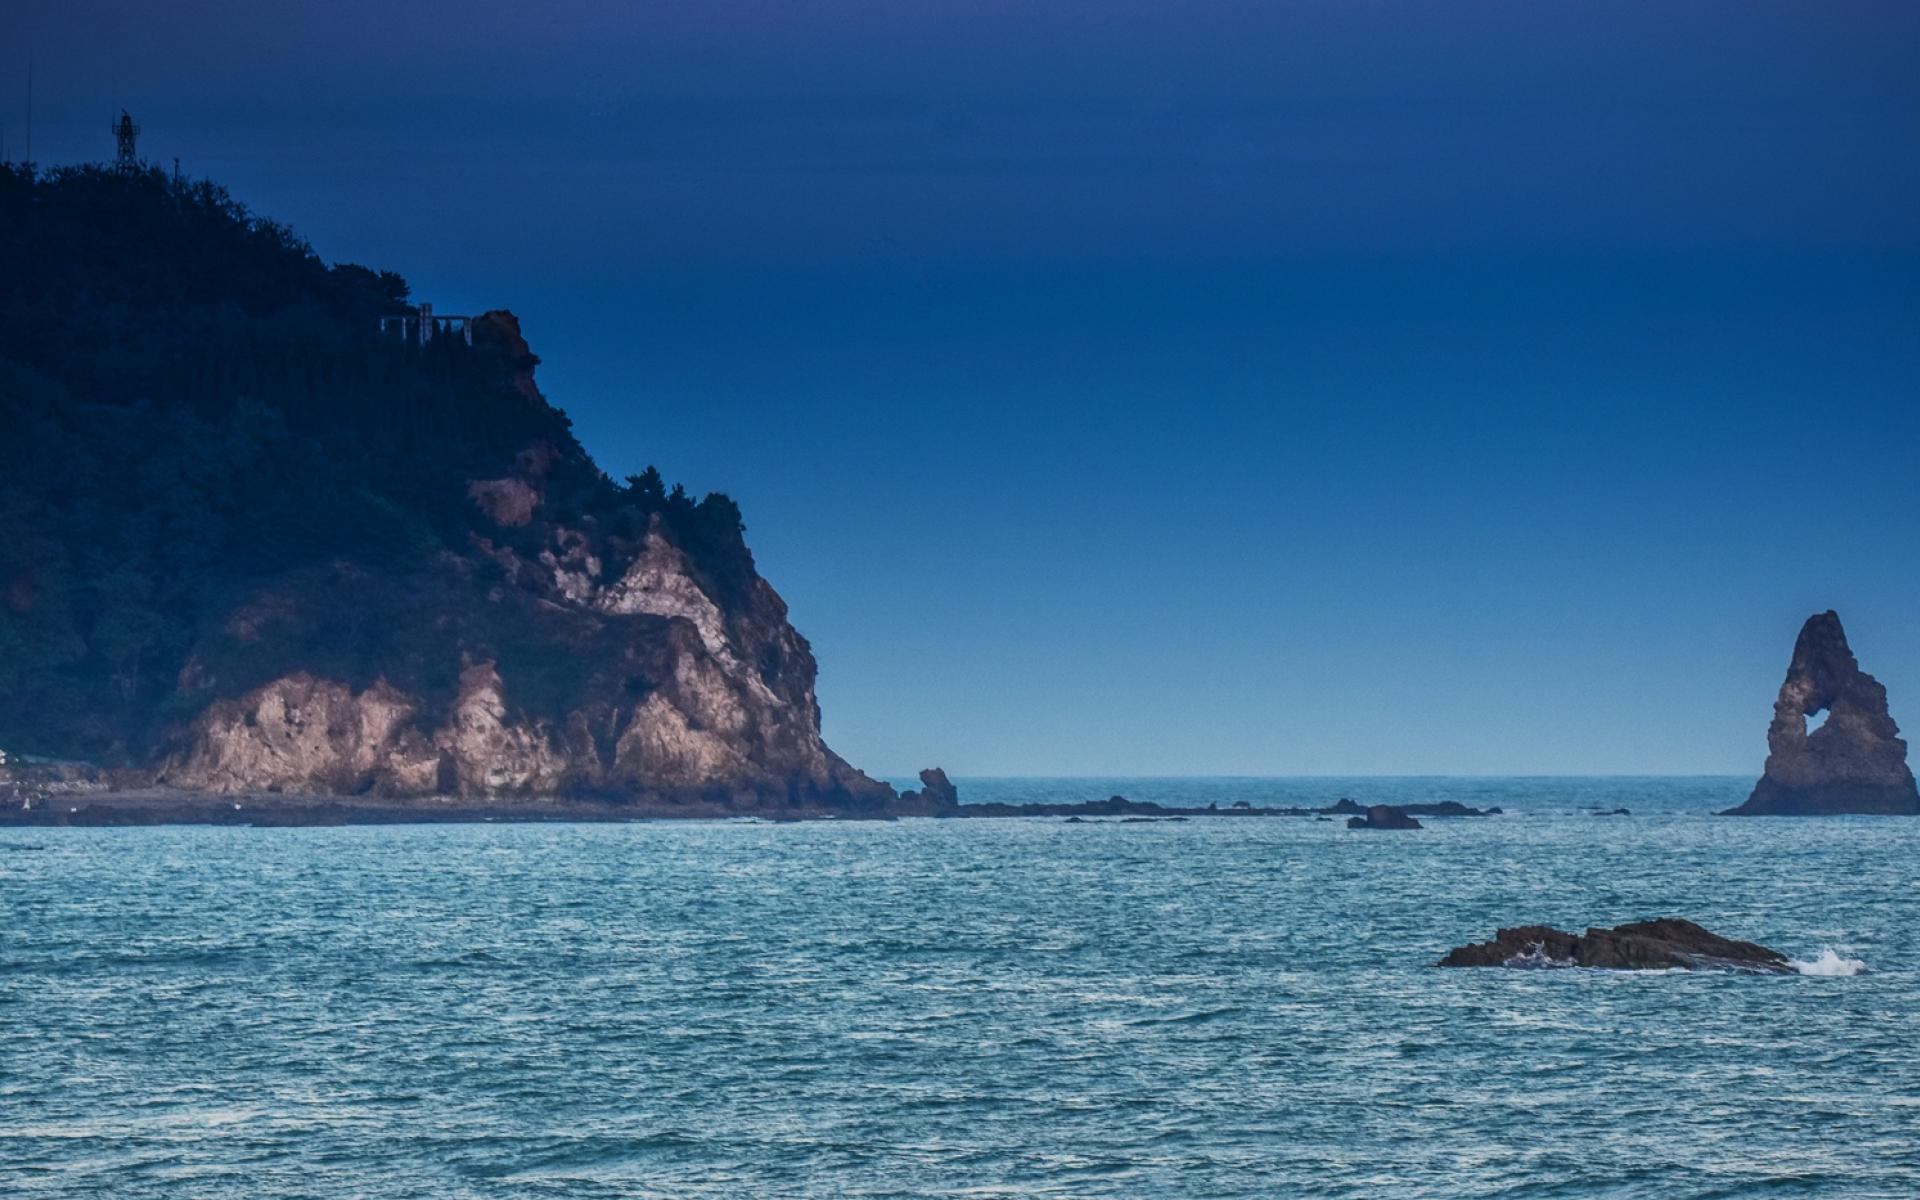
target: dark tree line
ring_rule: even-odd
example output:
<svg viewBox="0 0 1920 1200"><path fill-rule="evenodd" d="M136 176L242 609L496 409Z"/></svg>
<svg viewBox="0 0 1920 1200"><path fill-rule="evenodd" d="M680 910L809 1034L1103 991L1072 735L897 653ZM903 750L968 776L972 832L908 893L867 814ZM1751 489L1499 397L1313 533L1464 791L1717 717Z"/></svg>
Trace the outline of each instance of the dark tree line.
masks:
<svg viewBox="0 0 1920 1200"><path fill-rule="evenodd" d="M403 278L353 265L328 266L285 225L252 216L220 187L204 181L175 182L156 169L131 174L97 168L68 168L41 175L0 167L0 357L56 383L76 401L189 409L202 418L219 419L244 402L265 403L297 434L349 434L390 452L426 452L465 469L485 469L536 438L573 448L565 415L508 387L501 348L443 339L424 346L379 334L378 318L412 312Z"/></svg>

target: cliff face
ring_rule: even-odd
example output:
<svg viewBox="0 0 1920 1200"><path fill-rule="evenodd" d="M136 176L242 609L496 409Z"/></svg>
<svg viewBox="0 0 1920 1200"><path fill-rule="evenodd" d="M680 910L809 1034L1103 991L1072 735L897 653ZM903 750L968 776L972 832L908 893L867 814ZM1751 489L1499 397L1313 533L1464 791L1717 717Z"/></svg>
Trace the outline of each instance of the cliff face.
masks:
<svg viewBox="0 0 1920 1200"><path fill-rule="evenodd" d="M1728 815L1814 815L1848 813L1920 813L1920 793L1906 759L1907 746L1890 714L1885 687L1859 667L1836 613L1830 611L1808 618L1798 637L1768 732L1769 752L1762 776L1747 801ZM1826 722L1808 733L1808 719L1824 711Z"/></svg>
<svg viewBox="0 0 1920 1200"><path fill-rule="evenodd" d="M303 569L260 588L201 639L180 674L180 695L189 702L215 696L170 742L156 773L160 782L189 789L467 797L586 793L725 803L748 811L791 804L878 810L893 799L892 790L851 768L821 742L813 656L774 589L743 563L737 580L719 580L688 556L665 511L554 512L548 484L573 451L543 443L524 448L509 475L467 482L475 524L464 546L398 572L373 572L339 561ZM323 643L354 648L341 679L303 659L298 647ZM272 663L273 677L231 695L229 681L257 674ZM487 319L518 333L509 314L489 314ZM532 390L530 370L515 385Z"/></svg>
<svg viewBox="0 0 1920 1200"><path fill-rule="evenodd" d="M722 798L746 807L796 802L879 807L892 793L846 765L820 741L812 657L769 586L756 579L757 609L724 617L687 574L662 572L656 560L679 557L663 538L620 573L615 586L568 600L561 584L533 567L517 595L474 581L471 563L444 563L441 596L463 584L485 588L466 603L504 608L525 625L527 642L581 655L576 694L545 715L512 703L518 680L502 673L501 658L522 648L451 632L435 650L457 682L445 701L396 686L382 675L363 688L298 668L236 696L215 699L183 732L157 772L161 783L220 792L268 790L352 794L476 796L600 792L663 798ZM289 625L312 622L300 603L280 604L272 620ZM643 571L663 589L636 596L617 587ZM220 681L199 672L190 662L185 690L217 689ZM356 588L344 578L320 583L320 603ZM219 636L241 641L253 635L238 616ZM749 662L780 664L764 674ZM459 614L454 621L471 627L473 614Z"/></svg>
<svg viewBox="0 0 1920 1200"><path fill-rule="evenodd" d="M0 443L0 749L94 763L164 785L219 794L260 792L484 799L568 794L713 811L881 811L897 806L893 790L855 771L821 742L815 658L745 546L738 508L717 492L697 501L650 471L619 485L603 474L535 384L536 359L510 312L478 317L472 340L383 337L379 317L412 311L399 277L322 263L283 227L254 219L213 186L84 169L45 176L0 169L0 395L10 435ZM74 333L99 327L126 331L111 355Z"/></svg>

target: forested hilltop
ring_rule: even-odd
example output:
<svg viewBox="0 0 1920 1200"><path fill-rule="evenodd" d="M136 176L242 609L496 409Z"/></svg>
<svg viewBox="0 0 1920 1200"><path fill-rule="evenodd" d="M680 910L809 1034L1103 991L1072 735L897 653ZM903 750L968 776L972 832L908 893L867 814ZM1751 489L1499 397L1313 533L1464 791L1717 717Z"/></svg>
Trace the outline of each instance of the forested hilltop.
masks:
<svg viewBox="0 0 1920 1200"><path fill-rule="evenodd" d="M472 337L405 338L381 331L380 318L416 313L400 275L349 264L327 265L288 227L250 213L215 183L88 166L41 173L0 167L0 621L0 750L140 768L181 787L468 795L582 789L705 798L787 796L798 802L882 793L819 745L811 655L745 549L738 507L718 493L696 502L652 471L617 484L600 470L532 381L536 360L506 311L476 319Z"/></svg>

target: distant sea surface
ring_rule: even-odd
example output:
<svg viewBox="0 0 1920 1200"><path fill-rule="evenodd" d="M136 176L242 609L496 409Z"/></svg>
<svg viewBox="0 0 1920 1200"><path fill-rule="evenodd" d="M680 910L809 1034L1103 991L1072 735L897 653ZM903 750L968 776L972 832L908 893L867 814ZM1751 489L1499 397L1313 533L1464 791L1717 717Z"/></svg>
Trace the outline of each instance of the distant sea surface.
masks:
<svg viewBox="0 0 1920 1200"><path fill-rule="evenodd" d="M1707 814L1743 800L1750 779L959 780L964 798L1280 805L1454 800L1507 810L1500 818L1432 820L1418 833L1359 832L1312 818L1068 824L1060 820L100 829L0 830L0 1195L11 1197L1211 1197L1920 1197L1920 821L1894 818L1716 819ZM1810 973L1787 976L1432 969L1443 951L1518 922L1581 928L1667 914L1784 950Z"/></svg>

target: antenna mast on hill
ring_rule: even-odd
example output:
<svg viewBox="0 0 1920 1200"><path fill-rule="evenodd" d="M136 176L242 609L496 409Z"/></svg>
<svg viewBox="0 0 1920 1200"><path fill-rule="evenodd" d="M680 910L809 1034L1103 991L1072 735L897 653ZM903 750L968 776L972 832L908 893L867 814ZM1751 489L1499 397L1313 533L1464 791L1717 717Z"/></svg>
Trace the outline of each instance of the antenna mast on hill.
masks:
<svg viewBox="0 0 1920 1200"><path fill-rule="evenodd" d="M138 169L138 160L136 150L136 139L141 130L124 108L118 120L111 127L117 143L117 157L116 166L120 171L130 173Z"/></svg>

